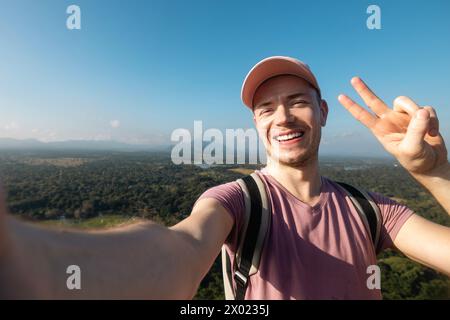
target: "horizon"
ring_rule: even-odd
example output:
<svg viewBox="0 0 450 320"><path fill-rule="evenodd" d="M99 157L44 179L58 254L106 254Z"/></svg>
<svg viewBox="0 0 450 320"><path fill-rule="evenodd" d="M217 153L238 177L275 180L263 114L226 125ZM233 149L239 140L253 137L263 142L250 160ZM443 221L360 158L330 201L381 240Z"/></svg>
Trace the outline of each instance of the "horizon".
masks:
<svg viewBox="0 0 450 320"><path fill-rule="evenodd" d="M72 140L45 142L39 141L35 139L24 139L4 138L0 137L0 151L19 153L23 152L40 154L47 153L55 153L63 155L65 152L82 154L83 153L109 153L109 152L126 154L151 153L151 154L158 153L166 154L170 156L172 145L167 144L155 146L143 144L139 145L111 140ZM347 154L319 151L319 158L333 158L337 160L342 159L376 160L397 161L394 157L389 154L380 154L376 153L372 154ZM36 142L40 144L31 146L27 145L24 146L19 143L27 141ZM243 164L235 163L222 163L225 165L255 165L247 162ZM14 145L3 145L4 140L15 143ZM80 142L85 143L85 147L70 144ZM98 148L98 144L103 144L102 148ZM210 164L213 166L223 165L222 164ZM235 147L236 154L240 151ZM246 152L246 157L249 157L247 149ZM200 165L209 165L203 163ZM258 162L258 165L263 164Z"/></svg>

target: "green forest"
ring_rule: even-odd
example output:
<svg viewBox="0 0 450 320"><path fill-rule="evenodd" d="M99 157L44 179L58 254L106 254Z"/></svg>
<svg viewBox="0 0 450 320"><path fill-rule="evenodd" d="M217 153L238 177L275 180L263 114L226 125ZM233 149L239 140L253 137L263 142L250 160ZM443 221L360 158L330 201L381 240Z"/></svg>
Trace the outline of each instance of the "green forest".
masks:
<svg viewBox="0 0 450 320"><path fill-rule="evenodd" d="M168 155L163 153L87 152L2 151L0 158L0 177L8 194L9 211L18 217L47 225L80 228L106 228L148 219L170 227L190 214L194 202L208 188L237 179L261 166L236 166L226 165L203 167L192 165L173 165ZM383 194L406 205L421 216L450 227L450 218L425 189L417 183L394 160L328 158L321 159L321 174L335 180L342 181L365 189ZM450 281L448 277L418 264L391 250L387 250L378 256L378 264L382 271L381 285L384 299L450 299ZM202 282L195 299L224 299L220 255Z"/></svg>

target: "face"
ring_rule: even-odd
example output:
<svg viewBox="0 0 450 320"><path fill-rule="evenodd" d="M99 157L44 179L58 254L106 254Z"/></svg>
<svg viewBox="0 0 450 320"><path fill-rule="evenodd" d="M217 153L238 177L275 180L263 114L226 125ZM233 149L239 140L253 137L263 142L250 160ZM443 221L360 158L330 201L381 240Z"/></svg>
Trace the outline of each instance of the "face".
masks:
<svg viewBox="0 0 450 320"><path fill-rule="evenodd" d="M254 122L261 138L264 143L268 157L273 161L292 167L304 166L312 161L317 161L321 134L321 127L325 125L328 112L328 107L324 100L319 101L318 94L304 79L289 75L281 75L265 81L255 92L253 103Z"/></svg>

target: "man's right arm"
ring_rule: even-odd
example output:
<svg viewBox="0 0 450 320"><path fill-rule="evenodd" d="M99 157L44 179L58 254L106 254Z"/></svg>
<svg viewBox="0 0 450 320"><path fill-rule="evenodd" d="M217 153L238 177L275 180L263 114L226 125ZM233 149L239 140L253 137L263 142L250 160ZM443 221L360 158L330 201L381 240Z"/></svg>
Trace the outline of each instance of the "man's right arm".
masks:
<svg viewBox="0 0 450 320"><path fill-rule="evenodd" d="M233 226L233 219L217 200L206 198L197 202L190 216L171 228L167 228L151 222L142 223L106 231L88 232L80 232L38 227L17 220L6 215L5 205L0 203L0 298L99 299L135 298L142 299L191 299L195 294L201 281L212 265ZM81 290L69 290L66 285L66 280L70 276L66 271L69 265L78 265L81 270Z"/></svg>

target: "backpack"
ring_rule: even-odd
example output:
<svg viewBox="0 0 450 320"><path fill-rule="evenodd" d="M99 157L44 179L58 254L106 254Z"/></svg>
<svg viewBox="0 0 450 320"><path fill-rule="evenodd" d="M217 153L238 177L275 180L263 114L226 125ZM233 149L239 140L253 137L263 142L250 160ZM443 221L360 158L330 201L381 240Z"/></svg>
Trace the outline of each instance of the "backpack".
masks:
<svg viewBox="0 0 450 320"><path fill-rule="evenodd" d="M244 197L245 209L243 226L238 241L238 247L235 254L235 259L234 268L232 271L231 260L227 252L224 244L222 247L222 268L225 294L226 300L244 300L249 278L258 271L263 245L270 226L271 216L271 204L264 183L256 172L236 180L242 190ZM381 215L378 207L370 196L364 191L342 182L335 181L345 192L350 198L367 230L370 234L375 250L377 253L379 242L379 238L381 226ZM234 278L236 285L236 290L233 289L232 278Z"/></svg>

